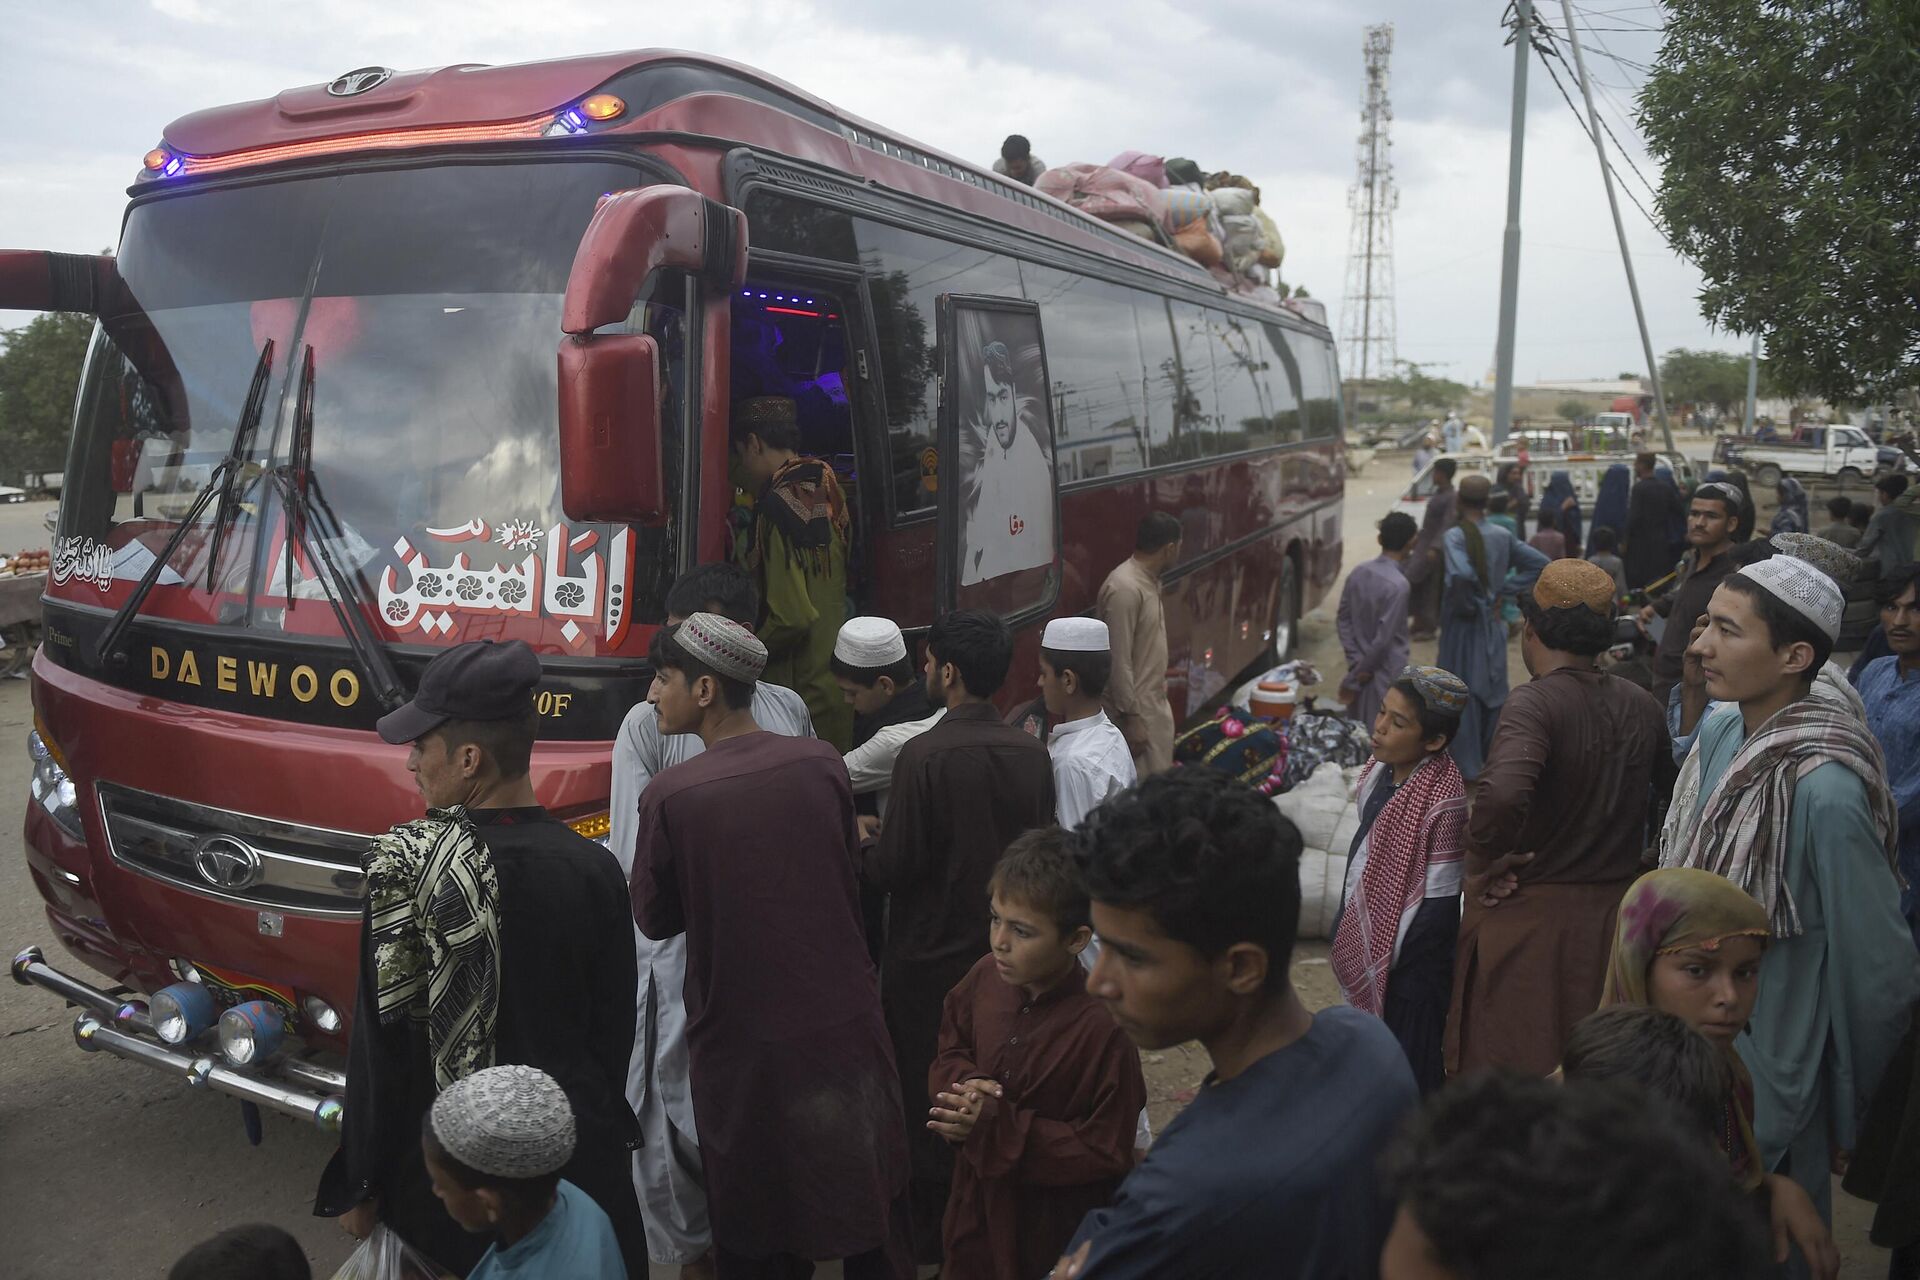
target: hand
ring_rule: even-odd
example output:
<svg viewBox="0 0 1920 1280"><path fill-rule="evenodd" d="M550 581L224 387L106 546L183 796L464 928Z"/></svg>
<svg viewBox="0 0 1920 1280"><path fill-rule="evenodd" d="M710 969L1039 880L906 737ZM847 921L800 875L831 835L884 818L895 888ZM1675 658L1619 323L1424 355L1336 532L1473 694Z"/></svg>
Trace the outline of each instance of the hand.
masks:
<svg viewBox="0 0 1920 1280"><path fill-rule="evenodd" d="M1773 1173L1765 1178L1770 1195L1770 1219L1774 1262L1781 1265L1788 1261L1792 1247L1797 1246L1806 1259L1814 1280L1838 1280L1840 1259L1830 1232L1808 1194L1790 1178Z"/></svg>
<svg viewBox="0 0 1920 1280"><path fill-rule="evenodd" d="M856 821L858 838L863 842L877 839L881 828L881 818L871 815L858 815Z"/></svg>
<svg viewBox="0 0 1920 1280"><path fill-rule="evenodd" d="M1638 619L1643 626L1648 625L1652 622L1656 615L1656 611L1653 605L1649 604L1642 607L1638 613Z"/></svg>
<svg viewBox="0 0 1920 1280"><path fill-rule="evenodd" d="M988 1106L1005 1095L1002 1086L989 1078L977 1077L962 1083L956 1083L936 1095L937 1105L931 1108L927 1128L955 1144L964 1143L978 1122L986 1115Z"/></svg>
<svg viewBox="0 0 1920 1280"><path fill-rule="evenodd" d="M340 1216L338 1220L342 1228L355 1239L363 1240L368 1237L378 1222L378 1208L376 1199L370 1198L356 1205Z"/></svg>
<svg viewBox="0 0 1920 1280"><path fill-rule="evenodd" d="M1709 617L1703 614L1695 623L1690 633L1688 645L1683 655L1682 684L1689 688L1704 689L1706 684L1704 661L1692 651L1694 647L1709 626Z"/></svg>
<svg viewBox="0 0 1920 1280"><path fill-rule="evenodd" d="M1070 1255L1063 1255L1049 1273L1049 1280L1074 1280L1083 1272L1089 1255L1092 1241L1088 1240Z"/></svg>
<svg viewBox="0 0 1920 1280"><path fill-rule="evenodd" d="M1467 876L1466 893L1488 909L1496 908L1516 891L1518 884L1517 871L1531 862L1537 855L1532 852L1503 855L1491 861L1485 871Z"/></svg>

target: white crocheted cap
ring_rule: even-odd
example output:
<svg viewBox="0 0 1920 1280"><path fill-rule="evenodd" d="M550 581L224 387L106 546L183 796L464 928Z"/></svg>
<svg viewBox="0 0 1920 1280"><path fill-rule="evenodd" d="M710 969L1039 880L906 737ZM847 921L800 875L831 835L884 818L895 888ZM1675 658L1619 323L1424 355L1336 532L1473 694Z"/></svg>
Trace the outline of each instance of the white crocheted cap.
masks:
<svg viewBox="0 0 1920 1280"><path fill-rule="evenodd" d="M847 665L864 669L886 668L907 660L908 654L900 627L888 619L869 615L846 620L837 636L833 655Z"/></svg>
<svg viewBox="0 0 1920 1280"><path fill-rule="evenodd" d="M535 1068L515 1065L483 1069L453 1083L436 1097L430 1112L433 1134L449 1156L477 1172L503 1178L526 1179L557 1172L569 1161L576 1145L576 1122L566 1094L550 1075Z"/></svg>
<svg viewBox="0 0 1920 1280"><path fill-rule="evenodd" d="M1844 596L1832 578L1792 555L1776 555L1740 570L1740 576L1751 581L1810 622L1832 641L1839 637L1844 606Z"/></svg>
<svg viewBox="0 0 1920 1280"><path fill-rule="evenodd" d="M1089 652L1108 652L1111 648L1109 626L1099 619L1080 617L1069 617L1050 620L1043 633L1042 648L1064 651Z"/></svg>

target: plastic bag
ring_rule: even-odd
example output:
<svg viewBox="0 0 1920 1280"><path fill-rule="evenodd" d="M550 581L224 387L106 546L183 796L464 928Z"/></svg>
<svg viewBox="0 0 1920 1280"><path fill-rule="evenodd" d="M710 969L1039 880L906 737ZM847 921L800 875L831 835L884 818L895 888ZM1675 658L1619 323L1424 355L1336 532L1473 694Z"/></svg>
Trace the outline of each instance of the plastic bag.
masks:
<svg viewBox="0 0 1920 1280"><path fill-rule="evenodd" d="M443 1272L423 1255L411 1247L396 1233L383 1224L378 1224L335 1274L331 1280L442 1280Z"/></svg>

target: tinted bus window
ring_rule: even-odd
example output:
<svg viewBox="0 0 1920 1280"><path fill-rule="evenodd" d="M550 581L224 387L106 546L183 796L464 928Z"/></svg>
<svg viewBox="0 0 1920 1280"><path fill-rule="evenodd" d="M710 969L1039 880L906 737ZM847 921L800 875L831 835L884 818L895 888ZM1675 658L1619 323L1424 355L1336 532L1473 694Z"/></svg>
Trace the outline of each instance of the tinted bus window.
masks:
<svg viewBox="0 0 1920 1280"><path fill-rule="evenodd" d="M1028 298L1040 306L1054 401L1057 475L1061 484L1139 470L1148 463L1145 378L1130 291L1118 285L1045 266L1021 262L1020 269Z"/></svg>
<svg viewBox="0 0 1920 1280"><path fill-rule="evenodd" d="M1167 465L1206 457L1212 452L1215 414L1214 370L1203 310L1193 305L1139 292L1135 297L1135 316L1148 373L1147 430L1153 465Z"/></svg>
<svg viewBox="0 0 1920 1280"><path fill-rule="evenodd" d="M1301 376L1301 392L1306 423L1306 433L1309 438L1325 438L1337 435L1339 431L1338 385L1333 376L1331 347L1316 338L1288 329L1284 335L1295 354Z"/></svg>
<svg viewBox="0 0 1920 1280"><path fill-rule="evenodd" d="M749 223L749 243L754 250L779 252L849 264L858 262L851 217L841 211L760 191L749 196L746 207Z"/></svg>
<svg viewBox="0 0 1920 1280"><path fill-rule="evenodd" d="M1302 378L1298 360L1287 339L1289 333L1277 323L1262 323L1266 341L1268 389L1274 426L1274 442L1280 444L1296 443L1305 438L1300 403Z"/></svg>
<svg viewBox="0 0 1920 1280"><path fill-rule="evenodd" d="M1273 412L1268 391L1268 364L1259 325L1223 311L1210 314L1211 338L1218 382L1219 429L1217 434L1218 452L1230 454L1273 444Z"/></svg>
<svg viewBox="0 0 1920 1280"><path fill-rule="evenodd" d="M896 515L932 513L936 496L922 481L921 453L936 444L937 372L935 299L943 293L1022 297L1019 273L1011 259L976 247L943 241L863 218L855 218L855 235L865 273L878 343L887 415L890 483Z"/></svg>

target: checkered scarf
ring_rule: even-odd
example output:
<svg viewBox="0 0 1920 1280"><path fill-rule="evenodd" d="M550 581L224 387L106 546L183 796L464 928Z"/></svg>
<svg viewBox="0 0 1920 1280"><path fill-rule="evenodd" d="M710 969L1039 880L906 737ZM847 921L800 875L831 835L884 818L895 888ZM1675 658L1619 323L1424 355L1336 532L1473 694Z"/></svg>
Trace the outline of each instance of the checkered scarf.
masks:
<svg viewBox="0 0 1920 1280"><path fill-rule="evenodd" d="M461 806L428 810L427 817L405 823L374 839L364 858L378 1014L384 1024L406 1016L425 1023L438 1089L492 1064L498 1005L500 953L498 884L488 849Z"/></svg>
<svg viewBox="0 0 1920 1280"><path fill-rule="evenodd" d="M1430 864L1461 859L1467 810L1462 776L1450 753L1442 751L1423 760L1383 808L1365 838L1367 857L1358 883L1336 927L1331 956L1332 969L1351 1006L1381 1016L1394 952L1402 924L1424 900ZM1368 762L1355 789L1362 802L1382 767L1377 759Z"/></svg>
<svg viewBox="0 0 1920 1280"><path fill-rule="evenodd" d="M1784 874L1794 793L1799 780L1824 764L1837 763L1861 779L1890 865L1895 861L1899 816L1887 784L1883 754L1859 711L1827 685L1823 674L1807 695L1781 710L1744 741L1712 791L1699 800L1701 763L1698 742L1684 767L1662 837L1661 865L1699 868L1726 877L1766 908L1774 938L1790 938L1804 932Z"/></svg>

